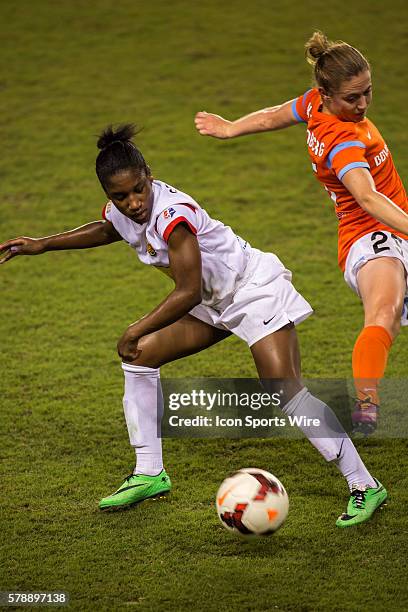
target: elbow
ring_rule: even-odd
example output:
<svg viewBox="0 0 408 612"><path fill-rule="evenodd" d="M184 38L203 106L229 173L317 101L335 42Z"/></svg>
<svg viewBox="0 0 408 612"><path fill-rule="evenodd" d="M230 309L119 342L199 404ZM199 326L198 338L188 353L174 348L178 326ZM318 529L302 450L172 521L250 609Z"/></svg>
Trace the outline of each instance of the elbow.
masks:
<svg viewBox="0 0 408 612"><path fill-rule="evenodd" d="M359 204L367 213L372 214L375 208L376 196L376 191L373 190L368 192L363 193L360 197L356 198Z"/></svg>
<svg viewBox="0 0 408 612"><path fill-rule="evenodd" d="M202 302L202 290L200 286L196 288L191 288L187 289L182 292L182 299L188 311L198 305Z"/></svg>
<svg viewBox="0 0 408 612"><path fill-rule="evenodd" d="M194 308L194 307L199 305L202 301L202 292L201 287L195 291L191 293L190 299L191 307L189 308Z"/></svg>

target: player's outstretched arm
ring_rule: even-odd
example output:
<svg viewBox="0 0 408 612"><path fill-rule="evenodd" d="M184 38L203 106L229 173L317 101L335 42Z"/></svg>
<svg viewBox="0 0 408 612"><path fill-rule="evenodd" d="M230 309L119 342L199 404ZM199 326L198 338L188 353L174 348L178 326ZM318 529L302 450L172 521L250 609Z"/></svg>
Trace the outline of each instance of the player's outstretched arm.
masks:
<svg viewBox="0 0 408 612"><path fill-rule="evenodd" d="M280 105L260 110L244 116L234 121L230 121L218 115L202 111L197 113L195 117L195 125L198 132L202 135L206 135L222 139L234 138L234 137L266 131L272 131L285 128L298 123L293 114L291 100Z"/></svg>
<svg viewBox="0 0 408 612"><path fill-rule="evenodd" d="M408 234L408 215L400 208L396 205L386 196L376 190L374 181L369 171L365 168L355 168L350 170L343 176L342 181L345 186L362 208L377 220L397 231Z"/></svg>
<svg viewBox="0 0 408 612"><path fill-rule="evenodd" d="M170 235L168 242L170 267L175 284L174 290L152 311L128 327L118 343L118 352L124 361L132 361L137 358L139 352L137 346L138 340L142 337L163 328L180 319L202 301L202 277L201 256L197 239L183 224L178 224Z"/></svg>
<svg viewBox="0 0 408 612"><path fill-rule="evenodd" d="M38 238L20 237L6 241L0 245L0 265L19 255L37 255L48 251L57 250L76 249L91 248L106 245L118 241L122 239L110 222L101 220L92 222L69 231L46 237Z"/></svg>

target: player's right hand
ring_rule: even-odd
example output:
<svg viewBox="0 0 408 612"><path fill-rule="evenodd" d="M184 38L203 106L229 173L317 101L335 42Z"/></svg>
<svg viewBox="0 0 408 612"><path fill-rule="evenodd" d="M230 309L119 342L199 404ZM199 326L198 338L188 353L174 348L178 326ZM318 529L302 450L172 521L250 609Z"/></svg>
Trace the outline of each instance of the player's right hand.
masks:
<svg viewBox="0 0 408 612"><path fill-rule="evenodd" d="M225 139L230 137L229 129L231 122L216 114L208 113L204 111L199 111L195 117L195 125L198 132L202 135L207 135L221 139Z"/></svg>
<svg viewBox="0 0 408 612"><path fill-rule="evenodd" d="M27 237L21 237L12 239L0 244L0 265L19 255L35 255L43 253L45 250L44 242L40 239L36 239Z"/></svg>

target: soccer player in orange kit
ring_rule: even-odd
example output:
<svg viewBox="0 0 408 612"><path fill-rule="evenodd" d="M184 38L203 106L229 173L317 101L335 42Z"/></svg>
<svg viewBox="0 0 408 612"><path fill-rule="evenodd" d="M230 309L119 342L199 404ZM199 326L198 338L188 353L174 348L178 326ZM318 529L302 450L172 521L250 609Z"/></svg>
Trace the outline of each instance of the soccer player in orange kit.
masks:
<svg viewBox="0 0 408 612"><path fill-rule="evenodd" d="M204 112L196 113L195 124L200 134L221 138L230 138L242 135L285 128L300 123L307 123L307 145L313 171L334 203L338 222L338 261L346 282L362 300L365 318L363 327L354 345L352 361L357 398L355 410L352 416L355 431L368 435L376 429L379 402L378 385L385 371L389 350L402 324L408 324L404 302L407 289L408 253L408 209L407 194L396 170L389 150L379 131L365 115L372 98L370 64L360 52L345 42L330 42L322 32L316 31L305 45L307 61L314 67L315 87L295 99L274 107L257 111L234 121L229 121L218 115Z"/></svg>

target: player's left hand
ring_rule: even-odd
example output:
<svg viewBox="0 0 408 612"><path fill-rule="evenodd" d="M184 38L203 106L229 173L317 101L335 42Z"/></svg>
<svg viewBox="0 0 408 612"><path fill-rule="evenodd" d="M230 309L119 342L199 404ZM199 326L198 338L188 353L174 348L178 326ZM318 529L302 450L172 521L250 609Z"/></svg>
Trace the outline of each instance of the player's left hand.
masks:
<svg viewBox="0 0 408 612"><path fill-rule="evenodd" d="M197 112L194 120L197 131L202 135L206 135L222 139L230 138L229 130L231 122L218 115L204 111Z"/></svg>
<svg viewBox="0 0 408 612"><path fill-rule="evenodd" d="M135 325L130 325L119 340L117 346L118 353L122 360L127 362L131 362L137 359L141 352L138 348L139 335L135 331Z"/></svg>

